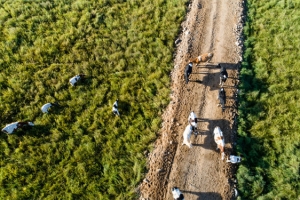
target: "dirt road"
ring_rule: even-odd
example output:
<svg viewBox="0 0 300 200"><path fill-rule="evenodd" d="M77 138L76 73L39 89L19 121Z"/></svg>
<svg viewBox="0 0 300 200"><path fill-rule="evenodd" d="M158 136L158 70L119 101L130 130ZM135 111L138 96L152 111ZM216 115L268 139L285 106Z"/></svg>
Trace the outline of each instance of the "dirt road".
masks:
<svg viewBox="0 0 300 200"><path fill-rule="evenodd" d="M233 199L234 175L236 166L221 160L220 152L216 148L212 133L215 126L220 126L224 134L225 140L225 152L227 156L233 153L236 129L235 119L236 107L236 94L237 90L239 61L241 61L241 41L240 37L243 17L243 1L239 0L194 0L190 2L186 19L182 24L182 34L178 37L181 41L178 45L174 61L174 69L171 74L172 80L172 88L171 101L163 116L164 121L160 132L160 136L155 145L155 149L149 154L149 171L140 187L141 199L157 200L162 199L172 200L171 188L177 186L188 200L199 199ZM182 134L188 123L188 115L193 110L200 119L198 123L199 134L191 136L193 146L190 150L186 145L181 146L183 139ZM184 69L189 59L207 52L213 52L214 56L209 64L202 63L198 66L194 65L189 84L185 84L183 75ZM216 66L220 63L227 68L229 78L224 86L226 92L227 100L225 112L218 106L219 74L220 69Z"/></svg>

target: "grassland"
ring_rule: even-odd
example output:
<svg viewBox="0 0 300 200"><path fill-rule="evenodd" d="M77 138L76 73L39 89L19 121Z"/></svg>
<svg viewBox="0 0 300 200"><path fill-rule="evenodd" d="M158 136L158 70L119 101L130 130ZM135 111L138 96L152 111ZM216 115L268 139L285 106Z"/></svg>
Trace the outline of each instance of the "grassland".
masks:
<svg viewBox="0 0 300 200"><path fill-rule="evenodd" d="M185 1L141 0L130 1L114 0L89 1L85 0L54 0L50 1L38 0L33 1L27 0L2 0L0 4L0 102L0 126L16 121L33 121L36 125L32 129L21 131L11 135L1 134L0 139L0 199L134 199L137 195L135 189L145 173L146 159L144 153L150 149L160 125L161 120L159 116L169 101L169 73L172 67L173 44L185 14ZM58 102L61 106L53 110L48 114L42 114L40 107L47 102ZM87 78L74 88L68 82L69 78L80 73L86 74ZM121 118L113 116L111 109L113 102L118 98Z"/></svg>
<svg viewBox="0 0 300 200"><path fill-rule="evenodd" d="M300 199L300 178L299 174L300 154L300 136L299 132L300 128L300 83L299 79L300 73L300 63L299 59L300 45L300 1L290 0L264 0L258 1L248 0L248 19L244 32L247 39L245 43L246 47L242 69L242 80L240 97L239 118L239 131L238 151L244 156L244 160L240 167L237 174L241 199Z"/></svg>

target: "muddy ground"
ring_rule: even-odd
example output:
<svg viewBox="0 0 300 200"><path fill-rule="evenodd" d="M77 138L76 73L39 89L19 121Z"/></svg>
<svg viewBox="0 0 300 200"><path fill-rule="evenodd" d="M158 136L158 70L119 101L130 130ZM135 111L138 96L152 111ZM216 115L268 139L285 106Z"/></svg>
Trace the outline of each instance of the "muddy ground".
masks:
<svg viewBox="0 0 300 200"><path fill-rule="evenodd" d="M237 100L236 96L242 51L242 40L241 35L244 18L244 1L238 0L191 0L187 8L187 15L185 20L182 24L182 31L177 41L177 48L174 57L174 68L171 74L171 101L163 115L163 122L159 137L156 142L154 150L149 155L149 170L144 180L140 186L140 199L158 200L160 199L169 200L173 199L171 191L172 187L177 186L188 200L201 199L207 200L212 199L235 199L234 193L236 165L221 160L220 152L216 148L212 133L215 126L219 126L223 131L225 139L225 149L226 157L234 153L234 148L236 137L236 111ZM200 119L198 123L199 134L191 136L193 146L190 150L186 145L181 146L183 139L182 134L188 123L188 115L193 110ZM188 85L184 80L183 73L189 59L208 52L213 52L214 56L209 64L203 63L194 66ZM221 69L217 67L219 63L227 68L229 77L224 85L227 97L226 108L224 112L218 107L219 73Z"/></svg>

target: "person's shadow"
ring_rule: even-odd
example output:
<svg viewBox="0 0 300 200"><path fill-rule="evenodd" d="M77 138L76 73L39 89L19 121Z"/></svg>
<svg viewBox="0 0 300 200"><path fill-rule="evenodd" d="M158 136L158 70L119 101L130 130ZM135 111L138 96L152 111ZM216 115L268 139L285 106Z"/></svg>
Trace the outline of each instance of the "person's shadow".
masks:
<svg viewBox="0 0 300 200"><path fill-rule="evenodd" d="M180 191L184 194L183 195L187 193L192 194L197 196L197 200L222 200L222 196L218 193L212 192L200 192L192 191L182 190Z"/></svg>
<svg viewBox="0 0 300 200"><path fill-rule="evenodd" d="M210 87L210 90L216 90L220 88L220 84L219 86L220 80L220 72L211 73L203 72L196 72L196 69L195 71L191 73L194 74L193 77L194 78L189 81L191 82L195 82L200 83L209 87ZM239 66L239 63L216 63L214 64L209 64L204 67L197 66L197 68L209 68L220 69L219 64L224 67L225 67L228 72L231 70L238 70ZM205 76L201 79L197 78L197 74L204 74ZM231 78L232 79L236 79L233 77L228 77L229 80L226 81L229 82ZM231 87L226 84L225 83L224 87Z"/></svg>
<svg viewBox="0 0 300 200"><path fill-rule="evenodd" d="M29 136L36 137L49 136L51 133L50 128L51 130L51 126L50 124L48 125L37 125L35 124L34 126L30 127L31 126L27 126L21 129L23 130L17 133L19 134L17 135L22 136Z"/></svg>

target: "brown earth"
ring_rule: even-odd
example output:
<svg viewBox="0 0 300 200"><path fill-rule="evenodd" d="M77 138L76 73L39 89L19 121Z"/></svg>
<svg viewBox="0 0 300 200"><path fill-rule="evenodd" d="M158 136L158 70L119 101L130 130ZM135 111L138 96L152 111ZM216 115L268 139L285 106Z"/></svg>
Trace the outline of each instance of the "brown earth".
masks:
<svg viewBox="0 0 300 200"><path fill-rule="evenodd" d="M235 176L236 166L221 160L220 152L216 148L212 133L215 126L220 126L224 134L226 144L225 149L226 157L233 153L236 137L236 99L238 79L242 48L241 36L243 17L243 8L244 2L240 0L192 0L188 6L186 19L182 24L182 32L179 37L181 41L177 46L176 54L174 56L174 68L171 74L172 81L171 88L171 101L163 115L163 122L159 137L155 144L154 150L149 155L149 170L143 182L140 186L140 199L158 200L163 199L169 200L173 199L171 191L172 187L177 186L188 200L199 199L235 199L233 190L235 186ZM191 136L193 146L190 150L186 145L181 146L183 139L182 134L188 123L188 116L191 111L195 112L200 121L198 124L199 134ZM191 81L186 85L184 81L183 73L189 59L208 52L213 52L214 56L209 64L202 63L197 66L193 64L193 71L190 77ZM229 77L224 86L227 98L226 107L224 113L218 105L217 97L219 88L219 63L227 68Z"/></svg>

